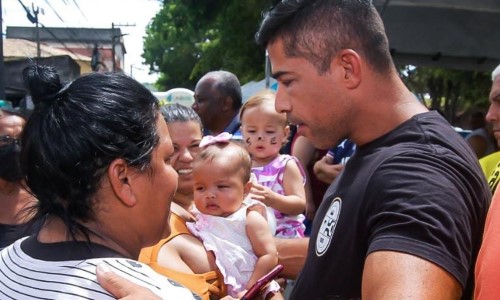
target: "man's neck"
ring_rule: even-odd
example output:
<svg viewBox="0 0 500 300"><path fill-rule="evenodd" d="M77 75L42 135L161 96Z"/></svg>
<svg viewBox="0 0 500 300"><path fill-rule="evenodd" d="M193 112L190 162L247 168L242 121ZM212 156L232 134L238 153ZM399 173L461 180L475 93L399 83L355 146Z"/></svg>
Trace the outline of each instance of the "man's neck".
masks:
<svg viewBox="0 0 500 300"><path fill-rule="evenodd" d="M212 135L217 135L221 133L226 131L227 128L231 123L237 114L237 110L236 112L229 113L225 115L221 115L218 119L218 121L213 128L208 128L208 129Z"/></svg>

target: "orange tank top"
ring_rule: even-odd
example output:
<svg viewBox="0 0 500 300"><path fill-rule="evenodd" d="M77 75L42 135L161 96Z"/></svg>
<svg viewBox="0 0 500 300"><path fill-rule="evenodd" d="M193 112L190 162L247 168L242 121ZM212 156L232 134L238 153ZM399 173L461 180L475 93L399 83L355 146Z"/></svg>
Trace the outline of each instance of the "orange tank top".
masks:
<svg viewBox="0 0 500 300"><path fill-rule="evenodd" d="M183 234L191 235L186 225L186 221L174 213L171 213L170 221L171 233L167 238L160 240L155 246L144 248L140 251L139 261L145 263L157 272L183 285L192 291L201 296L203 300L209 300L211 295L222 297L227 295L227 291L224 283L222 274L218 271L212 271L201 274L192 274L180 272L164 267L158 264L158 254L162 246L177 236Z"/></svg>

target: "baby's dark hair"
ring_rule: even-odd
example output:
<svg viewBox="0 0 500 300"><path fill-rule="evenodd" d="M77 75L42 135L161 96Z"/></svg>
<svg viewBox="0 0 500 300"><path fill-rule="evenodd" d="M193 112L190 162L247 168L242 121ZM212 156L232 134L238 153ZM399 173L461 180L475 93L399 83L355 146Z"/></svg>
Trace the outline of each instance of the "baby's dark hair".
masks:
<svg viewBox="0 0 500 300"><path fill-rule="evenodd" d="M250 180L251 172L251 167L252 165L250 156L247 150L242 146L238 143L230 141L225 141L223 142L216 142L204 147L202 151L194 158L193 165L206 161L212 161L218 158L223 154L229 160L234 163L235 167L234 172L242 171L242 179L244 183L248 182Z"/></svg>

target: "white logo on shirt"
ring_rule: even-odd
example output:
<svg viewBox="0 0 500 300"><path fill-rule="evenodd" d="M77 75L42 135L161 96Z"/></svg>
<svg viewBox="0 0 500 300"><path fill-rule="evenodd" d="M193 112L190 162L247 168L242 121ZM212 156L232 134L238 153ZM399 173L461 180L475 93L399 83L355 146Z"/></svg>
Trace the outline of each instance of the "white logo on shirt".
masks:
<svg viewBox="0 0 500 300"><path fill-rule="evenodd" d="M316 244L316 255L321 256L325 253L329 246L331 242L340 213L341 209L341 199L337 197L332 202L327 212L324 217L317 237Z"/></svg>

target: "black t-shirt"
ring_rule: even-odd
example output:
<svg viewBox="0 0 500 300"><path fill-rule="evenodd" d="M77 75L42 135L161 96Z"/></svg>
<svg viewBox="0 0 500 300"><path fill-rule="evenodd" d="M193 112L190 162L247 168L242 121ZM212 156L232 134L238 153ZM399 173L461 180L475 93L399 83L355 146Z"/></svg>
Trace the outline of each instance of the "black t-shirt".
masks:
<svg viewBox="0 0 500 300"><path fill-rule="evenodd" d="M435 263L452 274L465 289L464 298L470 299L473 285L473 269L480 244L486 215L491 195L475 156L464 141L437 112L429 112L415 116L384 136L358 148L346 165L344 170L328 189L314 220L306 264L297 281L290 299L343 299L360 298L363 267L366 256L375 251L390 250L412 254Z"/></svg>

